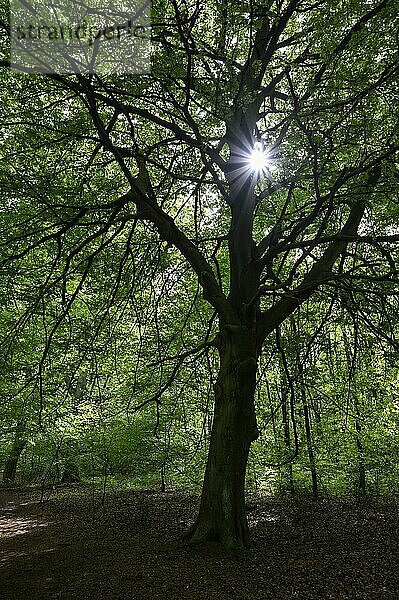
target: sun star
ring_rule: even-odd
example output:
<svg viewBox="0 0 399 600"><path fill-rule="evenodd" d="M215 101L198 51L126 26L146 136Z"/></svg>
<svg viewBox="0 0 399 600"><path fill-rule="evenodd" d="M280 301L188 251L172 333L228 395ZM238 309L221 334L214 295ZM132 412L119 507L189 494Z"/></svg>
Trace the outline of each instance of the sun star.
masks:
<svg viewBox="0 0 399 600"><path fill-rule="evenodd" d="M251 170L259 173L264 172L267 168L270 162L270 158L267 152L264 147L263 142L257 141L254 145L251 154L249 163L250 161Z"/></svg>

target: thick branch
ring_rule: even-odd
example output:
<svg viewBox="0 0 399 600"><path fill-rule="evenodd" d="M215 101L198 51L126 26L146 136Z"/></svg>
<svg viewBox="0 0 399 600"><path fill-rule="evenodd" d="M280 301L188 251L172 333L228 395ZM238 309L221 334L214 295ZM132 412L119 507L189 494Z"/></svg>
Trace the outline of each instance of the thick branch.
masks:
<svg viewBox="0 0 399 600"><path fill-rule="evenodd" d="M143 157L137 154L136 161L139 168L139 174L134 178L118 150L114 145L102 121L97 108L96 98L92 88L88 86L87 91L88 105L91 116L99 134L102 143L107 150L113 154L130 186L129 198L136 204L138 211L137 216L139 220L146 220L152 222L163 240L175 246L187 260L197 275L200 284L203 289L204 297L214 308L222 319L226 322L233 324L237 323L237 315L224 294L213 272L212 268L202 253L187 237L178 227L172 217L162 210L156 200L151 184L149 175Z"/></svg>
<svg viewBox="0 0 399 600"><path fill-rule="evenodd" d="M172 244L178 249L187 260L197 274L200 284L203 289L205 299L214 307L218 314L224 321L234 324L237 320L237 316L220 287L211 267L206 259L199 250L176 225L172 217L166 214L159 206L142 194L141 190L136 187L131 193L131 198L136 204L140 212L139 217L143 220L148 220L154 224L160 235L163 240Z"/></svg>
<svg viewBox="0 0 399 600"><path fill-rule="evenodd" d="M347 246L346 236L354 236L357 231L365 210L365 203L362 201L353 204L347 220L340 234L344 238L335 241L327 248L321 257L312 267L299 286L293 290L291 295L284 298L262 314L259 325L258 334L260 343L262 343L268 334L284 321L299 305L309 297L332 272L332 269L337 259Z"/></svg>

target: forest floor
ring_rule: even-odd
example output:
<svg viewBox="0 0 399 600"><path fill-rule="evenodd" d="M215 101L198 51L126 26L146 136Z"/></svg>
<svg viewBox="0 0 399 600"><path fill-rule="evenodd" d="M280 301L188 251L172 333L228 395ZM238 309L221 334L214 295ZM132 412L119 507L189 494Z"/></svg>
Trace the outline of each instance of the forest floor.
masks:
<svg viewBox="0 0 399 600"><path fill-rule="evenodd" d="M181 543L182 534L193 520L198 504L198 497L180 492L159 493L151 491L115 490L107 492L103 506L101 491L81 487L60 490L43 503L39 503L40 491L0 490L0 600L328 600L399 600L399 529L398 504L384 501L362 502L326 499L315 502L308 500L287 501L270 498L250 499L248 511L254 542L253 548L238 556L223 553L215 546L190 548Z"/></svg>

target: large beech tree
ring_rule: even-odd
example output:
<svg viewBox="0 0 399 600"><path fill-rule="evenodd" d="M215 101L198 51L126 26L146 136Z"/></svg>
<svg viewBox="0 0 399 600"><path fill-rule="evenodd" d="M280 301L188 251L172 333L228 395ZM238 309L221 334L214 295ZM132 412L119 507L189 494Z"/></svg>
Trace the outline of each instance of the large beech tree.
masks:
<svg viewBox="0 0 399 600"><path fill-rule="evenodd" d="M63 307L55 327L65 318L100 254L112 247L118 255L120 279L135 235L140 231L141 248L156 235L163 253L178 251L197 279L204 298L212 310L202 343L176 357L176 364L212 345L219 351L219 372L214 388L214 416L199 513L188 535L192 542L215 540L232 549L250 545L244 500L246 466L250 447L258 435L254 398L258 364L264 342L307 299L327 286L377 289L383 280L395 287L396 267L395 257L397 204L398 90L397 6L395 1L272 0L203 2L186 0L156 0L153 7L151 72L147 74L102 77L95 75L18 75L5 69L1 77L10 96L9 112L2 115L2 126L9 129L1 150L8 183L2 187L12 214L3 215L4 265L23 263L32 253L39 263L43 246L53 253L50 267L36 291L42 300L58 285L63 287ZM75 285L66 293L69 275L75 267ZM176 368L160 393L172 382Z"/></svg>

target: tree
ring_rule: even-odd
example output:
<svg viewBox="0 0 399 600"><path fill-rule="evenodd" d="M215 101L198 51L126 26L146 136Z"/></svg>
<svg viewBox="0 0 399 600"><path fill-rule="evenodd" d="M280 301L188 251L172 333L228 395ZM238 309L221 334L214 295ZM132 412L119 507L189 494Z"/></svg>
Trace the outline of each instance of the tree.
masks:
<svg viewBox="0 0 399 600"><path fill-rule="evenodd" d="M188 536L192 542L215 540L231 548L243 548L251 543L244 502L245 475L250 445L258 436L254 399L258 364L264 342L306 300L325 287L378 290L396 285L395 232L398 116L395 83L398 71L394 2L310 2L306 0L246 2L154 2L152 69L143 76L56 75L27 77L3 73L4 88L12 95L11 114L1 119L10 132L1 150L9 183L2 188L15 212L2 215L6 249L3 265L24 259L46 247L53 259L42 266L44 283L37 286L35 298L45 299L51 291L60 290L64 305L47 338L45 354L57 329L96 268L100 255L112 247L119 258L105 307L112 307L132 247L140 248L140 261L148 261L155 239L159 240L159 256L166 257L174 247L189 268L187 282L196 278L208 307L203 309L209 323L199 345L189 344L174 358L175 366L154 400L169 387L184 360L213 346L219 354L219 371L214 387L214 416L198 517ZM73 281L67 293L65 281Z"/></svg>
<svg viewBox="0 0 399 600"><path fill-rule="evenodd" d="M4 468L3 473L3 482L7 484L8 483L14 483L16 478L18 462L22 453L25 448L27 443L26 434L23 422L18 422L17 425L13 442L8 455Z"/></svg>

